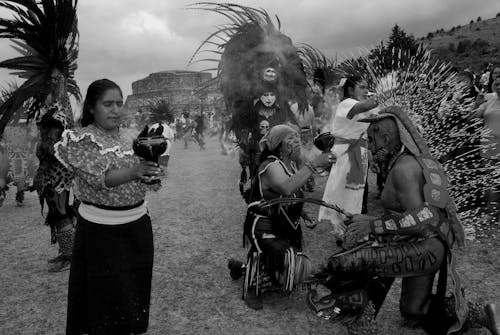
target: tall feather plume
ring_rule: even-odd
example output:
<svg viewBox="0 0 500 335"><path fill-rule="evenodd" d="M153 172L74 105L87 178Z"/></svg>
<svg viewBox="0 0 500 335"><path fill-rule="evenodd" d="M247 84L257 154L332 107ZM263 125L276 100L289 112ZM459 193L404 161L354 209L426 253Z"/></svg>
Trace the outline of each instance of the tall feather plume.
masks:
<svg viewBox="0 0 500 335"><path fill-rule="evenodd" d="M319 85L320 85L323 95L325 92L325 88L330 85L334 84L339 78L340 74L337 68L337 61L326 56L318 49L306 43L300 43L298 49L298 51L303 63L306 74L309 79Z"/></svg>
<svg viewBox="0 0 500 335"><path fill-rule="evenodd" d="M359 74L367 81L381 106L398 105L403 107L410 117L427 143L432 156L440 160L448 175L450 183L450 193L454 198L460 213L462 223L471 235L482 235L488 228L488 221L482 209L484 204L477 200L494 184L500 184L500 167L493 164L491 160L481 157L480 152L486 148L481 143L481 137L487 135L482 129L482 122L472 116L475 105L473 98L467 98L467 88L460 80L452 65L432 58L430 50L421 45L414 55L404 50L394 49L389 53L377 53L347 60L341 65L340 70L344 75Z"/></svg>
<svg viewBox="0 0 500 335"><path fill-rule="evenodd" d="M224 96L227 108L232 115L232 127L238 139L242 136L240 131L244 128L256 131L257 126L255 116L251 115L253 99L258 97L262 87L262 78L263 70L267 67L274 67L278 74L276 90L279 101L280 111L284 119L294 122L294 117L289 108L288 101L297 99L301 113L307 108L307 99L306 94L307 80L304 65L298 48L294 46L291 39L280 31L281 23L277 16L272 17L263 9L258 9L231 3L222 3L200 2L192 5L188 8L213 12L223 16L228 20L227 24L221 25L202 42L190 59L189 64L193 64L202 52L208 52L221 55L217 68L216 80ZM198 60L213 62L214 58Z"/></svg>
<svg viewBox="0 0 500 335"><path fill-rule="evenodd" d="M14 17L10 19L6 18L0 18L0 38L6 38L11 40L13 47L21 56L0 62L0 67L12 70L12 74L26 80L0 107L0 134L2 134L6 125L14 113L24 105L26 107L28 119L34 118L48 95L53 92L55 86L64 87L62 95L72 94L77 100L81 100L81 94L74 78L74 74L77 67L78 47L79 36L77 26L77 17L76 12L77 0L6 0L0 2L0 6L11 12Z"/></svg>

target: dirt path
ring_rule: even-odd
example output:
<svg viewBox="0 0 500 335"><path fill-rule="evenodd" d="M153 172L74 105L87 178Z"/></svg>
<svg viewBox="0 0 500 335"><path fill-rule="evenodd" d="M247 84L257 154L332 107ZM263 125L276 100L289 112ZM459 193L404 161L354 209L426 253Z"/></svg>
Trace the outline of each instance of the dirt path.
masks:
<svg viewBox="0 0 500 335"><path fill-rule="evenodd" d="M194 143L185 151L179 141L174 145L168 176L161 191L147 196L153 221L155 246L155 257L149 334L256 334L346 334L345 328L314 316L305 305L304 298L305 292L299 292L290 297L272 296L266 300L262 311L249 310L241 299L241 281L231 281L226 266L228 257L244 258L245 250L241 248L241 228L245 207L237 189L239 170L236 158L220 155L218 144L211 139L205 151L199 151ZM0 334L64 334L68 272L47 274L47 259L56 255L57 249L49 244L49 229L42 224L38 202L34 194L27 194L25 207L16 208L12 189L0 211L0 270ZM466 255L458 253L461 273L472 298L486 297L490 300L500 301L500 246L496 235L487 241L469 243ZM386 333L401 334L424 334L419 330L399 328L400 320L398 309L399 283L396 282L380 314L380 320ZM329 237L327 226L319 226L314 231L305 230L305 250L317 265L336 247ZM324 183L327 179L321 178L317 182ZM315 213L317 208L310 208Z"/></svg>

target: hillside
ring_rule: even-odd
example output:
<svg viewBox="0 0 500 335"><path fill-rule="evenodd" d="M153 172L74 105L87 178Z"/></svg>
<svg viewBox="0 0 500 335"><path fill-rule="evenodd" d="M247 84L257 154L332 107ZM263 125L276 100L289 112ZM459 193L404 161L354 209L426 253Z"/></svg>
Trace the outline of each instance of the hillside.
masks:
<svg viewBox="0 0 500 335"><path fill-rule="evenodd" d="M441 59L452 63L459 69L471 68L475 73L481 73L487 63L492 63L500 67L500 12L494 18L482 20L477 18L468 23L453 27L447 30L441 29L433 32L429 32L427 36L419 38L419 42L426 44L435 51L435 55Z"/></svg>

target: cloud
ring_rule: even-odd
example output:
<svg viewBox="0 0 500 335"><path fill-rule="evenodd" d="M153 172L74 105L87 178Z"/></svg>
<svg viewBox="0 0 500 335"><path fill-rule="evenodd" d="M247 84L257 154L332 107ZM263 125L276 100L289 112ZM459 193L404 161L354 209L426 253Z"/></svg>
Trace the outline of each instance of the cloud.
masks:
<svg viewBox="0 0 500 335"><path fill-rule="evenodd" d="M121 26L124 31L136 37L140 37L144 35L155 35L164 36L169 39L172 39L177 37L174 33L169 30L166 23L159 18L152 14L146 11L141 10L137 12L131 13L121 21Z"/></svg>
<svg viewBox="0 0 500 335"><path fill-rule="evenodd" d="M83 94L92 80L107 78L114 80L121 86L125 94L131 94L131 82L145 77L152 72L187 69L189 59L200 43L221 24L228 23L224 17L215 13L186 8L195 1L175 0L162 1L154 0L79 0L80 52L76 77ZM296 43L308 43L318 48L331 57L356 54L360 48L368 48L387 38L392 27L396 22L407 32L419 37L441 28L448 29L455 25L464 24L480 16L484 19L494 17L500 9L496 0L471 1L467 0L377 0L360 0L356 1L336 0L273 0L247 0L233 2L257 8L264 8L271 16L278 15L284 32ZM8 41L0 41L0 60L16 56ZM0 72L0 85L12 80L7 70ZM210 67L212 64L195 64L189 70L199 70ZM0 10L0 15L4 18L5 11Z"/></svg>

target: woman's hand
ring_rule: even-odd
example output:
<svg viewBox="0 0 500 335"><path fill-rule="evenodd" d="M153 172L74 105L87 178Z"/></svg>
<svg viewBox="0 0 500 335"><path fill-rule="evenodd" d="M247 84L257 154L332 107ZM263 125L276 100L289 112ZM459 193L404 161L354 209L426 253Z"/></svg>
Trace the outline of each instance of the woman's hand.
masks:
<svg viewBox="0 0 500 335"><path fill-rule="evenodd" d="M163 169L156 163L149 161L143 161L138 164L135 165L132 170L133 172L133 179L139 179L145 181L149 181L155 178L164 174Z"/></svg>
<svg viewBox="0 0 500 335"><path fill-rule="evenodd" d="M312 160L311 163L315 168L320 168L325 169L331 166L336 160L336 158L334 154L330 152L323 152Z"/></svg>

